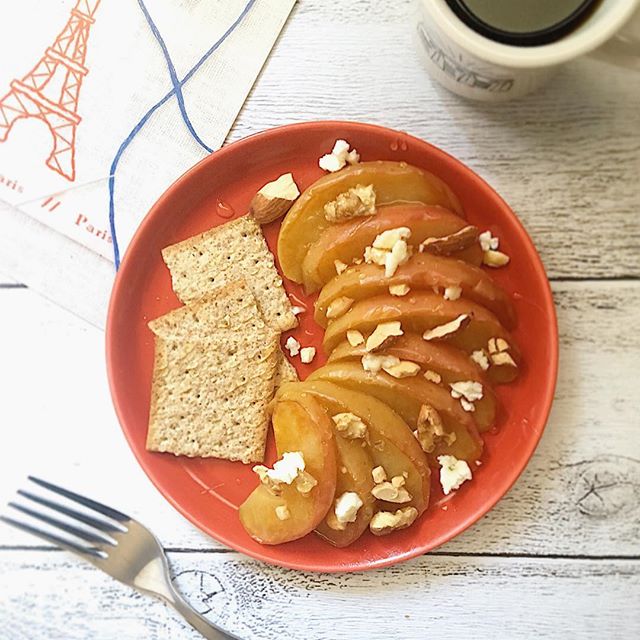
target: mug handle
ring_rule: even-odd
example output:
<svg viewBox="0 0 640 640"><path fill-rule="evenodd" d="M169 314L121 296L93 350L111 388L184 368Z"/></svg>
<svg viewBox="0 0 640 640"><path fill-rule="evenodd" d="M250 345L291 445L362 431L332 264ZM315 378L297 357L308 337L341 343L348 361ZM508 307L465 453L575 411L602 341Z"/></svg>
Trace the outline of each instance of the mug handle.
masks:
<svg viewBox="0 0 640 640"><path fill-rule="evenodd" d="M615 65L640 71L640 10L637 10L619 32L611 38L604 44L589 54L592 57Z"/></svg>

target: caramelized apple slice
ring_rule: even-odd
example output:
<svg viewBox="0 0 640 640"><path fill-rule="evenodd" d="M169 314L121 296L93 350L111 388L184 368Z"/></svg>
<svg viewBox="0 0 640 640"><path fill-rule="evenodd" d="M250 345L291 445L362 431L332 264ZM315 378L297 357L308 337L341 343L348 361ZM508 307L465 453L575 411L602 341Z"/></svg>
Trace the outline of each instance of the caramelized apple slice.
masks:
<svg viewBox="0 0 640 640"><path fill-rule="evenodd" d="M395 510L401 506L414 506L420 514L428 507L430 488L430 469L425 455L407 423L385 403L357 388L348 388L319 378L307 380L300 384L305 391L316 396L331 415L346 412L358 416L367 426L368 431L369 453L373 461L373 467L380 466L384 468L389 479L407 474L405 487L411 496L411 501L404 503L381 503L378 508ZM371 467L368 473L371 478Z"/></svg>
<svg viewBox="0 0 640 640"><path fill-rule="evenodd" d="M423 374L428 371L434 373L441 378L441 384L447 391L451 383L463 381L474 381L482 384L483 398L474 402L475 407L474 416L480 432L486 431L494 425L497 409L497 399L494 391L483 371L465 352L449 344L425 341L421 336L413 333L406 333L378 351L377 354L394 356L402 360L407 360L419 364ZM347 341L338 345L331 354L328 362L351 361L359 361L367 353L363 345L353 347Z"/></svg>
<svg viewBox="0 0 640 640"><path fill-rule="evenodd" d="M354 265L328 282L321 291L315 305L315 321L325 328L327 324L327 309L334 300L343 297L349 298L355 301L374 296L389 293L389 286L406 285L411 291L422 290L432 291L435 286L441 295L446 288L459 287L461 296L485 307L496 315L505 328L510 329L515 326L515 312L509 295L499 287L485 271L474 265L452 258L436 256L426 253L419 253L411 257L408 262L400 266L391 278L385 277L383 269L377 265L367 264Z"/></svg>
<svg viewBox="0 0 640 640"><path fill-rule="evenodd" d="M407 201L422 202L426 204L439 205L461 214L462 208L457 198L444 182L432 174L402 162L376 161L361 163L322 177L303 192L284 219L280 232L277 252L284 275L295 282L302 282L302 262L309 247L324 229L331 224L324 216L324 205L333 200L339 195L358 185L373 185L376 193L376 201L378 205L394 202Z"/></svg>
<svg viewBox="0 0 640 640"><path fill-rule="evenodd" d="M514 362L519 364L519 353L513 339L500 323L494 314L478 304L465 299L451 300L444 300L441 295L420 291L412 292L402 297L387 295L376 296L357 302L342 316L330 322L326 331L323 345L326 353L330 354L335 347L345 339L348 330L359 330L366 338L381 322L400 321L403 330L415 332L421 335L426 331L442 326L463 316L468 317L463 324L462 328L442 338L442 341L460 348L470 354L474 351L487 348L489 340L493 338L501 338L508 343ZM502 371L492 366L488 372L489 380L496 382L507 382L517 377L517 366L506 368ZM500 379L495 379L496 372L500 372Z"/></svg>
<svg viewBox="0 0 640 640"><path fill-rule="evenodd" d="M469 461L477 460L482 453L483 444L472 415L464 411L458 402L445 389L418 376L409 378L397 379L383 372L376 374L369 373L363 370L360 364L352 362L339 362L325 365L311 374L307 381L325 380L354 391L360 391L380 400L402 417L411 429L416 429L421 406L427 403L440 414L446 434L455 434L455 440L449 443L446 437L439 439L434 450L428 457L431 466L437 466L436 456L447 454Z"/></svg>
<svg viewBox="0 0 640 640"><path fill-rule="evenodd" d="M332 423L316 399L312 395L301 393L291 394L289 399L276 403L272 418L278 456L286 452L301 452L305 462L305 470L318 483L305 493L300 491L295 480L290 485L282 484L280 495L275 495L264 484L260 484L240 506L239 515L242 524L251 537L263 544L279 544L300 538L313 530L322 521L333 502L336 485L336 455Z"/></svg>
<svg viewBox="0 0 640 640"><path fill-rule="evenodd" d="M367 449L362 446L362 442L358 440L348 440L336 434L335 438L337 453L337 461L338 469L334 504L330 508L326 517L315 529L316 533L336 547L346 547L359 538L367 528L374 512L375 500L371 493L373 486L371 471L373 464ZM346 492L355 492L363 502L362 506L358 509L355 521L343 523L344 529L336 529L335 506L335 501Z"/></svg>
<svg viewBox="0 0 640 640"><path fill-rule="evenodd" d="M457 215L442 207L413 203L406 203L380 207L374 216L355 218L326 228L309 248L302 265L303 281L307 292L313 292L325 284L336 275L335 260L348 264L354 260L363 258L365 248L372 245L377 235L386 230L401 227L408 227L412 232L406 243L416 247L427 238L447 235L468 227L468 223ZM482 251L478 242L472 242L470 246L454 255L478 266L482 262ZM473 234L477 239L477 229L472 227Z"/></svg>

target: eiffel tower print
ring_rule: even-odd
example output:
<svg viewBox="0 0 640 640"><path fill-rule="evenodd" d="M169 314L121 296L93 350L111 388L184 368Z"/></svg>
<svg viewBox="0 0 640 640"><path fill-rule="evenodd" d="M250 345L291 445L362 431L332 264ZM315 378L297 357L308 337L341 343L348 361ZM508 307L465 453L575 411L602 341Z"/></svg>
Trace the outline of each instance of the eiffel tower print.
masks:
<svg viewBox="0 0 640 640"><path fill-rule="evenodd" d="M12 80L8 94L0 99L0 142L5 142L14 123L21 118L36 118L44 121L50 129L53 139L53 148L46 162L47 166L69 180L75 181L75 145L76 129L81 120L77 110L81 84L89 70L84 66L90 27L94 22L94 14L101 0L77 0L66 25L32 70L20 80Z"/></svg>

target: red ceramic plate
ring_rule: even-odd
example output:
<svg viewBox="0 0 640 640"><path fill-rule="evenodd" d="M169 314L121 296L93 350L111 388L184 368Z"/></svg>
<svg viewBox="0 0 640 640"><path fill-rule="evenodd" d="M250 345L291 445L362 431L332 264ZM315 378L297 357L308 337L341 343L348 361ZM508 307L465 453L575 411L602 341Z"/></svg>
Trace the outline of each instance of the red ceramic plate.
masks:
<svg viewBox="0 0 640 640"><path fill-rule="evenodd" d="M229 547L265 561L290 568L319 571L354 571L386 566L417 556L453 538L487 513L508 490L526 466L542 434L552 401L557 373L558 341L554 305L542 263L527 233L508 205L479 177L454 158L423 141L400 132L365 124L338 122L312 122L281 127L238 141L207 157L173 184L163 195L143 221L127 251L113 289L107 325L107 364L112 396L122 428L141 466L164 496L197 527ZM169 273L160 257L162 248L245 213L252 196L262 185L285 172L291 172L302 190L322 175L317 159L331 149L336 138L346 138L360 153L363 160L401 160L429 170L447 182L459 197L470 222L499 236L502 249L512 257L510 265L491 274L513 296L519 321L515 336L521 348L525 367L517 382L497 389L503 407L496 432L487 435L483 465L473 470L475 478L445 500L434 481L434 499L428 511L413 527L379 539L368 533L347 549L334 549L314 535L281 546L263 546L252 540L239 523L237 508L258 483L249 466L212 459L191 459L145 451L154 343L146 322L180 305L172 291ZM301 326L292 332L304 345L316 345L320 353L312 365L295 363L302 379L324 361L320 349L322 333L309 312L302 315ZM312 307L299 286L285 281L287 290L297 302ZM279 225L275 222L264 229L270 248L275 251ZM273 462L273 443L269 442L268 463Z"/></svg>

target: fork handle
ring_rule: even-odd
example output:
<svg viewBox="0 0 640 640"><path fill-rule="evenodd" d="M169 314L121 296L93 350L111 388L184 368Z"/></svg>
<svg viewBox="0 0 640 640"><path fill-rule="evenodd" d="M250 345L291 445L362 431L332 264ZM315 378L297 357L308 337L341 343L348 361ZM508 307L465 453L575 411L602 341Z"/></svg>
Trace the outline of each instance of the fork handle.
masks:
<svg viewBox="0 0 640 640"><path fill-rule="evenodd" d="M237 636L229 634L220 629L195 610L172 586L170 596L166 597L166 601L195 629L207 640L240 640Z"/></svg>

